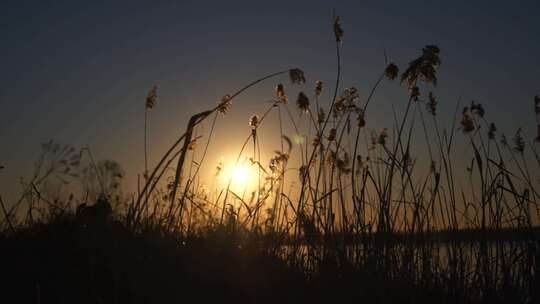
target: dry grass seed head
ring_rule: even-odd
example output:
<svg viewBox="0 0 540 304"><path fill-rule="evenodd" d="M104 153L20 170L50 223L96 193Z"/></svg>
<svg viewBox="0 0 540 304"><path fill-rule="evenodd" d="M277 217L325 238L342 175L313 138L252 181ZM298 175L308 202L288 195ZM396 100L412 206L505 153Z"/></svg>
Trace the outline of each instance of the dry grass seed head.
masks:
<svg viewBox="0 0 540 304"><path fill-rule="evenodd" d="M297 104L298 109L302 112L306 112L306 114L309 110L310 102L308 97L302 92L298 93Z"/></svg>
<svg viewBox="0 0 540 304"><path fill-rule="evenodd" d="M522 131L521 127L520 129L519 127L513 138L514 146L514 150L521 154L525 153L524 152L525 146L525 142L521 133Z"/></svg>
<svg viewBox="0 0 540 304"><path fill-rule="evenodd" d="M461 127L461 128L465 134L467 134L473 131L474 131L475 127L474 122L472 118L469 113L469 108L467 107L465 107L462 112L462 119L460 123Z"/></svg>
<svg viewBox="0 0 540 304"><path fill-rule="evenodd" d="M385 76L390 80L394 80L397 78L399 71L399 67L392 62L388 64L385 70Z"/></svg>
<svg viewBox="0 0 540 304"><path fill-rule="evenodd" d="M155 84L149 91L147 96L145 105L147 109L151 109L155 106L157 99L157 87Z"/></svg>
<svg viewBox="0 0 540 304"><path fill-rule="evenodd" d="M323 84L322 81L318 80L317 82L316 80L315 92L316 96L320 96L322 92L323 88Z"/></svg>
<svg viewBox="0 0 540 304"><path fill-rule="evenodd" d="M224 96L223 96L221 101L219 105L218 106L218 112L223 115L224 115L229 111L231 106L232 106L231 96L228 94Z"/></svg>
<svg viewBox="0 0 540 304"><path fill-rule="evenodd" d="M333 24L333 28L335 36L337 42L341 42L344 34L344 32L341 26L341 24L339 16L334 16Z"/></svg>
<svg viewBox="0 0 540 304"><path fill-rule="evenodd" d="M312 141L312 145L315 147L319 146L321 143L321 135L319 134L315 136Z"/></svg>
<svg viewBox="0 0 540 304"><path fill-rule="evenodd" d="M336 128L331 128L333 129L330 129L328 137L327 136L328 141L332 142L332 141L336 140L337 131Z"/></svg>
<svg viewBox="0 0 540 304"><path fill-rule="evenodd" d="M306 82L305 75L303 71L297 68L293 69L290 69L289 72L290 81L294 84L303 84Z"/></svg>
<svg viewBox="0 0 540 304"><path fill-rule="evenodd" d="M409 66L406 71L402 74L401 78L401 82L407 82L409 87L415 86L418 80L422 81L426 83L432 83L435 87L437 84L436 70L440 65L441 61L439 56L440 50L437 46L433 45L426 45L422 50L422 55L409 63Z"/></svg>
<svg viewBox="0 0 540 304"><path fill-rule="evenodd" d="M249 125L253 128L251 129L256 129L259 125L260 124L260 120L258 116L259 115L252 115L250 119L249 120Z"/></svg>
<svg viewBox="0 0 540 304"><path fill-rule="evenodd" d="M388 132L387 128L384 128L379 135L378 138L377 142L381 145L384 146L386 145L388 135L387 131Z"/></svg>
<svg viewBox="0 0 540 304"><path fill-rule="evenodd" d="M364 111L360 109L360 110L357 111L357 124L358 128L360 128L365 127L366 123L365 118Z"/></svg>
<svg viewBox="0 0 540 304"><path fill-rule="evenodd" d="M415 101L417 101L419 100L420 92L419 88L416 86L412 86L414 87L410 88L410 98Z"/></svg>
<svg viewBox="0 0 540 304"><path fill-rule="evenodd" d="M429 92L428 98L429 100L427 104L426 105L427 110L431 115L436 116L436 107L438 103L436 98L432 92Z"/></svg>
<svg viewBox="0 0 540 304"><path fill-rule="evenodd" d="M318 121L316 121L320 124L324 123L326 116L323 108L319 108L318 117Z"/></svg>
<svg viewBox="0 0 540 304"><path fill-rule="evenodd" d="M338 157L336 163L336 165L340 173L345 174L349 174L351 171L350 167L349 169L350 159L349 154L346 152L344 152L342 157Z"/></svg>
<svg viewBox="0 0 540 304"><path fill-rule="evenodd" d="M496 125L493 123L491 123L489 127L488 136L488 137L490 140L494 140L495 138L495 133L497 130Z"/></svg>
<svg viewBox="0 0 540 304"><path fill-rule="evenodd" d="M478 103L478 104L473 101L471 101L470 109L471 113L476 115L480 117L484 117L485 113L485 111L482 105Z"/></svg>
<svg viewBox="0 0 540 304"><path fill-rule="evenodd" d="M500 141L501 145L506 146L508 146L508 142L506 136L503 134L502 133Z"/></svg>
<svg viewBox="0 0 540 304"><path fill-rule="evenodd" d="M288 103L288 99L285 93L283 84L278 84L276 87L276 94L277 100L279 103L286 104Z"/></svg>

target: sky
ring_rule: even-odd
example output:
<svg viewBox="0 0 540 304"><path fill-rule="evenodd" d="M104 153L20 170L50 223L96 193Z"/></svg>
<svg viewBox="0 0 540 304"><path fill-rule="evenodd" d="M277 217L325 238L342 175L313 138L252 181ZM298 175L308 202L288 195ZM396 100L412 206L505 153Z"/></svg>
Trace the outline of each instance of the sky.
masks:
<svg viewBox="0 0 540 304"><path fill-rule="evenodd" d="M149 118L150 164L155 164L167 147L182 133L191 114L214 107L224 94L233 92L253 80L273 72L296 67L306 71L307 83L302 87L290 89L312 91L316 80L321 80L330 87L335 77L335 48L332 30L332 9L341 17L345 34L343 44L343 87L354 86L365 96L384 67L384 53L404 71L408 62L418 56L423 46L436 43L441 49L442 62L436 94L440 97L440 115L451 116L457 100L481 102L485 107L487 114L506 134L512 134L517 127L523 127L530 136L536 136L532 97L540 92L540 49L539 2L535 1L216 1L17 1L5 0L0 3L0 32L2 39L0 50L0 162L5 168L0 173L0 189L6 197L13 197L19 189L16 184L20 177L30 177L33 164L40 152L40 144L51 139L62 144L90 147L97 159L116 159L125 169L130 183L143 169L143 125L145 96L153 84L158 86L158 101ZM284 77L258 86L235 100L230 113L219 121L215 135L217 145L210 147L209 162L216 162L222 155L230 159L249 132L248 119L251 114L264 112L277 82L289 83ZM392 104L399 110L406 102L405 89L394 83L384 85L376 94L369 120L375 129L384 127ZM270 124L264 132L271 133L274 125Z"/></svg>

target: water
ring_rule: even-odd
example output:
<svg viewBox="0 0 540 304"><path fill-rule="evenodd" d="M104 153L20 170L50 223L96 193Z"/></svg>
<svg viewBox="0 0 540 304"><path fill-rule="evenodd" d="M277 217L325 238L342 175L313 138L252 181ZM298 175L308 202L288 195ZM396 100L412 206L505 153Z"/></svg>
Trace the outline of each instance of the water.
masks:
<svg viewBox="0 0 540 304"><path fill-rule="evenodd" d="M316 271L328 265L328 261L335 264L338 269L348 268L373 270L384 273L390 277L408 276L412 279L420 281L429 277L433 279L457 282L464 287L470 286L489 285L493 288L500 288L506 286L517 286L525 289L539 277L540 260L540 247L538 242L528 241L471 242L461 241L451 242L395 243L377 246L373 243L367 243L349 244L341 247L326 248L321 244L313 246L305 245L296 246L292 245L283 246L280 251L281 256L286 260L301 265L310 271Z"/></svg>

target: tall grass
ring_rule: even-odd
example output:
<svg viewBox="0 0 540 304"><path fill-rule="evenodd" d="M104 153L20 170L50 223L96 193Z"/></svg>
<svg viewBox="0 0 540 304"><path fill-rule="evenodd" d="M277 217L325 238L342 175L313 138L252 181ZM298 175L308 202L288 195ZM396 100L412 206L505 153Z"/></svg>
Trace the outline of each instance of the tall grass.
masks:
<svg viewBox="0 0 540 304"><path fill-rule="evenodd" d="M150 172L147 168L146 133L147 110L145 110L145 159L144 186L131 198L114 198L115 184L122 176L113 165L91 163L85 172L89 182L98 181L101 185L95 193L114 205L116 219L131 232L157 231L184 240L207 236L217 231L239 246L254 241L258 250L278 257L295 269L299 269L311 280L337 278L345 286L361 277L367 282L372 275L382 282L407 282L428 290L435 288L458 302L467 301L539 301L534 289L540 281L540 249L538 224L540 217L538 178L540 162L535 140L529 139L520 128L510 139L499 132L482 105L474 102L464 105L458 102L450 127L443 127L437 111L438 99L433 92L441 62L441 50L435 45L426 45L401 73L395 63L386 63L368 94L363 98L355 87L341 89L341 50L345 34L336 16L333 25L336 53L336 77L329 100L321 100L326 85L319 81L313 84L313 92L298 92L295 102L280 78L287 74L292 85L306 83L305 73L296 68L266 75L227 95L214 108L192 115L185 131L169 148ZM231 187L231 179L226 186L203 190L198 176L201 168L214 166L204 161L217 121L234 108L233 99L263 81L276 81L276 93L266 111L252 117L246 128L246 138L238 152L236 164L250 154L249 162L257 173L256 189L251 193L236 193ZM75 199L50 201L40 191L44 181L51 176L68 177L88 150L79 152L48 143L33 178L26 183L21 197L9 211L1 199L6 228L15 231L76 207ZM388 114L387 129L371 130L369 106L373 107L374 97L385 82L399 82L404 88L405 112ZM260 155L266 148L258 129L273 117L278 120L281 143L271 160L263 160ZM295 143L283 132L285 124L290 124L298 134L311 134L311 138ZM200 144L197 129L209 119L211 126L206 142ZM465 160L456 153L456 145L466 145L469 156ZM536 120L540 114L537 96L534 100ZM193 156L202 150L202 158L194 163ZM293 153L297 153L298 165L291 161ZM152 107L155 101L156 91L152 89Z"/></svg>

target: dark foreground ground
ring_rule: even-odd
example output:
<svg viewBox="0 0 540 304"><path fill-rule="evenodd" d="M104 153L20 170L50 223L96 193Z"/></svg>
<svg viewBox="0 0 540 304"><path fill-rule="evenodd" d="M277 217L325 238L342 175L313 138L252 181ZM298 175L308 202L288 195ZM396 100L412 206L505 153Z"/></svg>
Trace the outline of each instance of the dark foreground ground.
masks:
<svg viewBox="0 0 540 304"><path fill-rule="evenodd" d="M406 280L385 280L385 275L376 271L329 263L309 275L299 267L292 266L269 252L263 238L245 238L239 243L235 237L220 230L208 232L205 236L182 240L151 230L133 233L117 222L105 223L80 223L73 215L58 216L47 224L34 224L31 228L19 229L14 233L6 232L0 236L0 269L2 277L0 303L231 303L461 303L469 301L447 293L446 288L439 283L416 285ZM506 298L489 299L489 303L513 303L510 295Z"/></svg>

